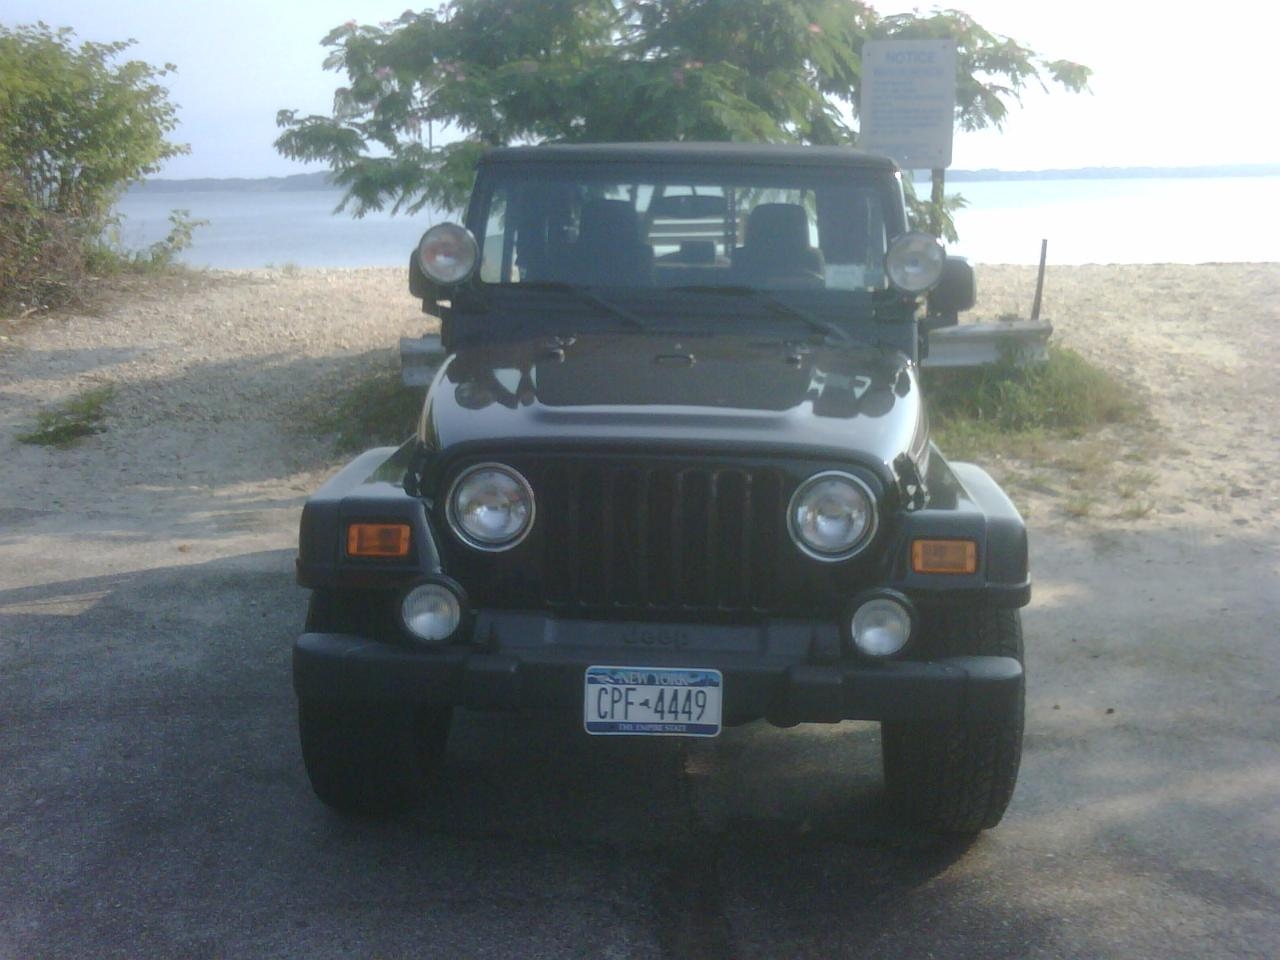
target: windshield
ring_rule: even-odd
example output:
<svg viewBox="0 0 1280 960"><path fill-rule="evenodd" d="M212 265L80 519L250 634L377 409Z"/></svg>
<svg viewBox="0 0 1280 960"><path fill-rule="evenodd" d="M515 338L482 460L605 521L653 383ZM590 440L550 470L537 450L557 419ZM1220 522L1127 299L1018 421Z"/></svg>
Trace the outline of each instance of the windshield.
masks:
<svg viewBox="0 0 1280 960"><path fill-rule="evenodd" d="M480 282L488 285L553 284L613 288L735 288L760 291L803 290L815 294L883 290L886 237L903 218L896 181L857 170L699 164L686 169L652 164L632 170L610 165L573 167L538 165L492 169L473 207L473 226L481 242Z"/></svg>

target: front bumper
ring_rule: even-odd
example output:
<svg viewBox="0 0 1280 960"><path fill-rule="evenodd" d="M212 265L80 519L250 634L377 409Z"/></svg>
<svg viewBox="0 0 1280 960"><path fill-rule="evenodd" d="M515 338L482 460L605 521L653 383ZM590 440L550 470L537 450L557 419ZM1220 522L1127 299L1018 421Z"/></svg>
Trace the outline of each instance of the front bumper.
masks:
<svg viewBox="0 0 1280 960"><path fill-rule="evenodd" d="M476 617L472 644L431 648L378 641L342 633L304 633L295 643L293 659L294 684L298 697L325 700L387 701L493 709L556 708L581 710L584 669L593 665L719 669L724 679L724 718L728 724L765 716L775 723L836 722L846 719L904 721L935 719L978 719L1003 713L1015 703L1022 685L1022 666L1008 657L957 657L928 661L901 660L873 662L842 657L839 632L833 625L801 621L770 621L757 625L603 622L560 619L541 614L483 611Z"/></svg>

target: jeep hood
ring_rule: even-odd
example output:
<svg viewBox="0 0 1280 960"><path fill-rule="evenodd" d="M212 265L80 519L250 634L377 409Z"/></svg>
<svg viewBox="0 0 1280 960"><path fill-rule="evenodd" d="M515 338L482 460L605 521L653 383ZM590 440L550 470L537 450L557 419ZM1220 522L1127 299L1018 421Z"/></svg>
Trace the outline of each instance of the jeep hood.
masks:
<svg viewBox="0 0 1280 960"><path fill-rule="evenodd" d="M430 388L419 435L428 448L444 454L461 447L499 450L515 446L618 445L708 450L729 448L749 453L771 450L844 459L853 457L881 470L890 482L900 479L892 467L904 454L918 465L927 447L927 429L914 365L899 352L861 345L833 346L750 336L637 334L627 332L464 346L446 360Z"/></svg>

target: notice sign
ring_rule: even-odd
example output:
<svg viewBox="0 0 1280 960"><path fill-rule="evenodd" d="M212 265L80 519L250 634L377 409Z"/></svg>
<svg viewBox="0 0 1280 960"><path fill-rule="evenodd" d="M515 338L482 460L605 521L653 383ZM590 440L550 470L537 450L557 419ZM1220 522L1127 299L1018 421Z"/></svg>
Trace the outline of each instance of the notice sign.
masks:
<svg viewBox="0 0 1280 960"><path fill-rule="evenodd" d="M859 146L866 151L891 157L905 170L941 169L951 165L957 59L955 41L950 39L867 41L863 47Z"/></svg>

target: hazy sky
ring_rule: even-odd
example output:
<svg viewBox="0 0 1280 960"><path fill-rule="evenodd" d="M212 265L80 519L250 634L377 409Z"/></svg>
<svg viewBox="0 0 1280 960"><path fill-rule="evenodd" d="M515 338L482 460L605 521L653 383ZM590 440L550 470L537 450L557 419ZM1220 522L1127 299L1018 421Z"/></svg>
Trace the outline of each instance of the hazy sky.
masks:
<svg viewBox="0 0 1280 960"><path fill-rule="evenodd" d="M1280 5L1246 0L1189 5L1143 0L957 0L943 5L966 10L991 31L1013 37L1048 57L1080 60L1095 69L1091 95L1029 93L1001 133L958 134L953 156L956 168L1038 169L1056 167L1280 162L1280 133L1274 120L1275 64L1280 36ZM321 68L325 50L318 43L330 28L351 19L366 22L389 20L424 5L398 0L2 0L0 21L7 26L37 21L74 28L83 40L137 39L131 55L154 63L173 62L179 72L167 79L182 120L175 138L191 144L192 155L171 160L160 175L175 178L285 175L310 169L276 155L274 117L280 107L327 113L340 77ZM910 4L880 4L882 14L908 9Z"/></svg>

